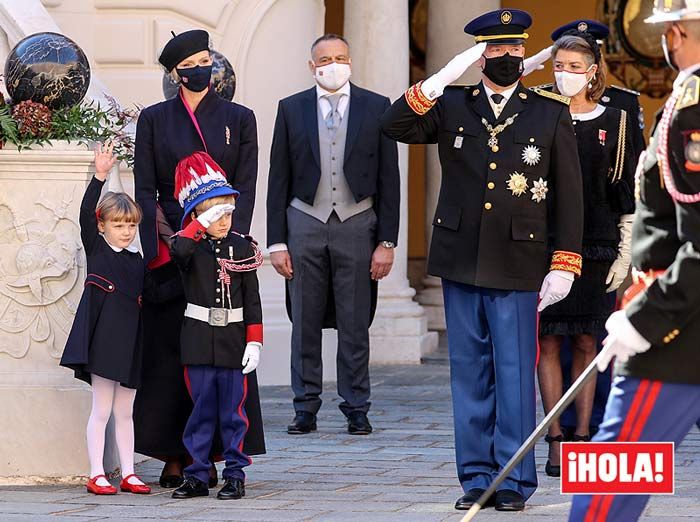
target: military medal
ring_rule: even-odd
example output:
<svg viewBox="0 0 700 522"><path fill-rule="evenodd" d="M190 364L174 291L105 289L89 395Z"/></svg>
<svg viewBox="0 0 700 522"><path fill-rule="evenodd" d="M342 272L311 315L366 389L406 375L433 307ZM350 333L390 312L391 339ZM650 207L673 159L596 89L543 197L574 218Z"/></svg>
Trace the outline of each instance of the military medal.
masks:
<svg viewBox="0 0 700 522"><path fill-rule="evenodd" d="M456 149L461 149L462 147L463 141L463 137L461 136L456 136L454 142L453 147Z"/></svg>
<svg viewBox="0 0 700 522"><path fill-rule="evenodd" d="M493 152L497 152L499 143L497 136L500 133L514 122L518 114L514 114L514 115L507 118L504 123L500 124L494 128L486 119L482 117L482 123L485 127L490 136L489 140L487 141L487 145L491 148Z"/></svg>
<svg viewBox="0 0 700 522"><path fill-rule="evenodd" d="M226 126L225 129L225 133L226 145L230 145L230 137L231 135L230 130L228 126Z"/></svg>
<svg viewBox="0 0 700 522"><path fill-rule="evenodd" d="M529 166L535 166L540 161L541 157L541 152L537 147L533 145L529 145L523 149L521 159L522 157L523 162Z"/></svg>
<svg viewBox="0 0 700 522"><path fill-rule="evenodd" d="M538 180L533 182L533 187L529 190L532 194L532 200L538 203L546 199L546 195L548 191L547 185L547 181L540 178Z"/></svg>
<svg viewBox="0 0 700 522"><path fill-rule="evenodd" d="M508 188L514 196L519 197L527 191L528 187L528 181L525 175L516 171L512 173L506 183Z"/></svg>
<svg viewBox="0 0 700 522"><path fill-rule="evenodd" d="M691 172L700 172L700 131L697 130L690 133L689 140L684 149L685 157L685 168Z"/></svg>
<svg viewBox="0 0 700 522"><path fill-rule="evenodd" d="M603 129L599 129L598 133L598 137L600 145L603 146L604 146L606 141L606 137L607 131Z"/></svg>

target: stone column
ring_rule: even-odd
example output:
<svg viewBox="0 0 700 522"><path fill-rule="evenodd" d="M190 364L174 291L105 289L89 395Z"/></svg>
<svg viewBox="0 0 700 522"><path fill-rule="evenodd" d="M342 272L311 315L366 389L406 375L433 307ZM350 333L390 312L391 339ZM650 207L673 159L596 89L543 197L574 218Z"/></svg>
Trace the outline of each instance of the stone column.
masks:
<svg viewBox="0 0 700 522"><path fill-rule="evenodd" d="M428 14L426 72L426 78L436 72L458 53L473 45L473 37L465 34L463 29L467 22L483 13L500 8L500 0L474 0L466 2L452 0L448 1L429 1ZM426 231L428 247L432 233L432 223L440 187L441 173L437 145L428 145L426 152ZM425 286L418 296L418 300L424 308L428 317L430 330L442 330L446 329L441 283L438 278L427 275L423 282ZM456 83L472 84L479 81L480 72L477 66L472 66Z"/></svg>
<svg viewBox="0 0 700 522"><path fill-rule="evenodd" d="M89 473L85 437L86 422L91 408L91 394L89 386L75 379L73 372L58 365L82 293L85 274L85 257L81 242L78 218L82 196L94 172L92 152L79 145L54 142L42 149L18 151L7 146L0 153L0 401L3 421L0 425L3 457L0 461L0 483L18 483L47 478L69 481ZM118 462L112 436L108 432L104 468L112 471Z"/></svg>
<svg viewBox="0 0 700 522"><path fill-rule="evenodd" d="M401 95L409 85L409 38L408 3L404 0L355 0L345 3L344 35L350 43L353 74L352 81L361 86L387 96L393 101ZM376 315L370 332L372 345L371 360L375 362L419 362L422 355L436 348L438 336L427 331L427 319L421 306L413 301L415 290L409 286L407 275L407 204L408 150L406 145L399 144L399 162L401 173L401 201L399 238L392 272L379 284L379 301Z"/></svg>

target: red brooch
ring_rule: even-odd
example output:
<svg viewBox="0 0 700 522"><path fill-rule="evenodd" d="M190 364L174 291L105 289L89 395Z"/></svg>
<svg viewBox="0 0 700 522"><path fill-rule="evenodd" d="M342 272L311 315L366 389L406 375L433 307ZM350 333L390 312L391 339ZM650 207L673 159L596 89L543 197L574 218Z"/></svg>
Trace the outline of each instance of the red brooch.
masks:
<svg viewBox="0 0 700 522"><path fill-rule="evenodd" d="M603 129L599 129L598 136L599 141L601 146L605 146L606 136L607 131Z"/></svg>

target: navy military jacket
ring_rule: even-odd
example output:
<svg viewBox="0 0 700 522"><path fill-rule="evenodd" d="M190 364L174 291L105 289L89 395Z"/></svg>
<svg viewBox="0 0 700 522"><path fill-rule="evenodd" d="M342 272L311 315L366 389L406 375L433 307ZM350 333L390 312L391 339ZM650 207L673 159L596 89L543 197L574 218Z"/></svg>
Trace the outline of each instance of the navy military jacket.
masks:
<svg viewBox="0 0 700 522"><path fill-rule="evenodd" d="M140 237L146 262L150 261L156 256L157 248L156 215L156 201L161 206L172 229L179 230L183 211L173 194L175 169L180 160L196 151L206 150L180 97L176 97L145 108L140 114L137 125L134 172L135 192L136 199L143 209L144 217L140 227ZM249 233L255 198L258 147L255 115L249 108L222 99L211 88L194 112L206 142L208 153L224 170L230 184L240 192L234 213L234 228L244 233Z"/></svg>
<svg viewBox="0 0 700 522"><path fill-rule="evenodd" d="M582 180L574 131L567 105L527 90L519 83L497 121L488 101L482 83L474 86L447 88L434 106L421 116L411 108L405 96L398 99L382 117L382 129L391 137L404 143L437 143L442 167L442 181L434 220L428 267L429 274L459 282L494 289L537 291L549 267L548 249L568 253L580 260L583 220ZM497 135L497 149L487 145L490 136L482 119L496 128L514 116L514 120ZM552 226L552 244L548 246L548 234Z"/></svg>
<svg viewBox="0 0 700 522"><path fill-rule="evenodd" d="M625 310L633 326L653 345L648 351L634 356L624 365L615 366L619 373L636 377L681 383L700 384L700 263L700 203L681 203L673 200L669 194L658 165L657 151L660 129L658 124L647 149L639 182L639 197L633 230L632 251L632 265L639 270L667 270L645 292L629 303ZM673 114L668 135L668 157L673 181L679 191L688 194L700 193L700 78L692 75L685 83L684 92Z"/></svg>
<svg viewBox="0 0 700 522"><path fill-rule="evenodd" d="M184 318L181 331L181 361L183 365L204 365L240 369L246 343L253 341L262 343L262 310L256 271L230 272L230 286L227 292L225 285L223 292L218 277L219 265L216 258L229 259L229 251L235 261L252 257L254 253L250 240L233 231L224 238L216 240L205 237L205 229L197 221L193 222L172 239L171 254L181 273L187 302L207 308L243 308L243 321L221 326L211 326L206 322L188 317ZM230 292L231 304L227 301Z"/></svg>

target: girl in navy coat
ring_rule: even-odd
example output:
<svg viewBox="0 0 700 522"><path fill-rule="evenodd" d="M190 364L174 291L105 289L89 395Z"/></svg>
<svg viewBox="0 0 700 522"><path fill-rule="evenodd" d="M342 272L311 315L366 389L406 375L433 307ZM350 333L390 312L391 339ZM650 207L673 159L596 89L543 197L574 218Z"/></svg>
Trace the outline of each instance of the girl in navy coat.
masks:
<svg viewBox="0 0 700 522"><path fill-rule="evenodd" d="M144 274L144 260L132 243L142 216L141 208L126 194L109 192L98 204L100 194L108 173L116 161L111 144L103 150L101 144L95 152L96 174L89 183L80 208L81 237L87 260L87 274L85 286L60 364L74 370L76 378L91 384L93 397L91 413L87 425L87 447L91 470L87 490L97 495L114 494L118 491L106 479L103 466L106 424L113 413L122 474L121 490L136 493L149 493L150 489L134 473L134 434L132 411L136 390L140 381L142 352L141 311L141 296Z"/></svg>

